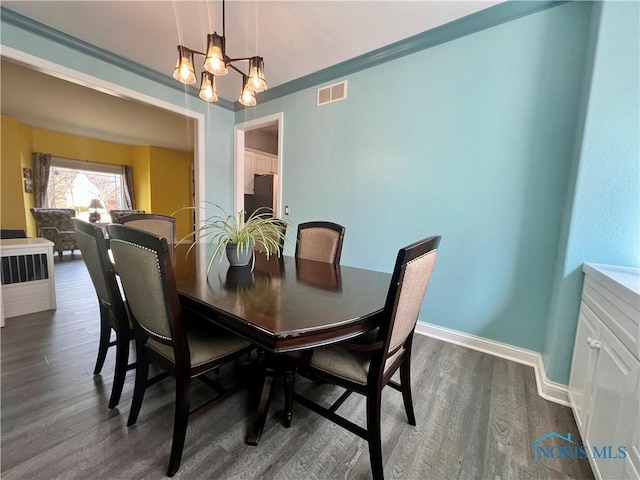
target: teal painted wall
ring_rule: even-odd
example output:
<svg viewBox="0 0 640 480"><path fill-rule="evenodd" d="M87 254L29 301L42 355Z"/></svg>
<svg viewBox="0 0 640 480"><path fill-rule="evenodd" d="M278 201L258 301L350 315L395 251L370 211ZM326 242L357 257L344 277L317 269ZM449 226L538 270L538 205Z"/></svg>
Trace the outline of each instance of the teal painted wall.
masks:
<svg viewBox="0 0 640 480"><path fill-rule="evenodd" d="M570 213L565 220L566 244L559 259L555 293L543 356L549 378L560 383L568 383L569 373L583 281L582 263L587 262L640 267L640 148L639 141L640 70L639 66L640 4L636 2L607 2L597 4L592 37L594 56L590 88L584 94L585 110L582 140L577 146L578 164L574 190L569 192Z"/></svg>
<svg viewBox="0 0 640 480"><path fill-rule="evenodd" d="M210 105L183 92L152 81L98 59L16 27L2 21L0 32L1 44L43 59L142 93L147 95L206 115L205 123L206 199L229 208L233 207L233 165L232 158L234 113L214 105Z"/></svg>
<svg viewBox="0 0 640 480"><path fill-rule="evenodd" d="M233 124L280 111L284 112L283 203L292 206L292 223L316 219L334 220L348 227L342 263L389 272L398 247L435 232L444 236L439 263L420 320L542 352L550 379L566 384L582 278L578 267L584 261L638 265L639 224L638 151L638 4L634 2L572 2L500 25L349 76L349 99L319 108L315 106L315 88L301 91L235 114L3 22L0 34L4 45L205 114L206 198L230 210L233 204ZM293 244L289 242L286 253L293 253Z"/></svg>
<svg viewBox="0 0 640 480"><path fill-rule="evenodd" d="M543 347L552 292L559 237L569 177L580 98L591 6L587 2L562 5L348 76L348 100L316 108L315 87L236 113L236 123L278 112L284 112L283 179L283 205L291 205L290 221L331 220L347 226L341 263L390 272L399 247L431 234L443 234L438 265L420 317L423 321L538 351Z"/></svg>

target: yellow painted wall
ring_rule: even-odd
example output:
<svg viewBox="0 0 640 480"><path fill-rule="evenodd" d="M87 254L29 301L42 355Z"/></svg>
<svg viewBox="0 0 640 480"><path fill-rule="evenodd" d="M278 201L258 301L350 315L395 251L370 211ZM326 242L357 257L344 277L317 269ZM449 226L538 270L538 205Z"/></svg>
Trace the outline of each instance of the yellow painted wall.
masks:
<svg viewBox="0 0 640 480"><path fill-rule="evenodd" d="M193 154L157 147L150 147L151 184L151 201L154 213L165 215L170 215L180 208L192 206L191 187L191 169L193 165ZM193 211L184 211L176 214L177 234L179 240L193 231Z"/></svg>
<svg viewBox="0 0 640 480"><path fill-rule="evenodd" d="M24 186L23 187L24 214L26 221L26 232L29 237L33 237L37 236L36 223L30 211L35 205L35 196L33 190L33 174L34 162L32 152L34 151L32 147L31 128L29 125L18 122L19 124L19 137L21 142L20 153L21 168L28 168L31 170L32 182L32 189L31 193L26 193Z"/></svg>
<svg viewBox="0 0 640 480"><path fill-rule="evenodd" d="M134 188L136 199L136 208L144 211L148 213L152 213L151 194L150 154L148 146L140 146L134 148L134 152L132 161Z"/></svg>
<svg viewBox="0 0 640 480"><path fill-rule="evenodd" d="M137 208L147 212L169 215L183 206L191 206L191 170L193 163L193 151L188 153L158 147L125 145L37 128L23 123L12 117L2 115L0 138L1 150L0 191L0 223L3 228L25 228L29 236L36 236L35 224L29 210L34 206L34 195L24 193L22 173L22 167L33 168L32 152L45 152L57 157L117 165L127 164L133 166L134 188ZM177 218L179 239L193 229L186 213Z"/></svg>
<svg viewBox="0 0 640 480"><path fill-rule="evenodd" d="M133 151L135 147L84 137L47 130L32 127L33 144L33 148L35 152L49 153L56 157L60 157L64 158L116 165L130 165L132 162Z"/></svg>
<svg viewBox="0 0 640 480"><path fill-rule="evenodd" d="M14 118L2 115L1 119L0 142L0 224L2 228L14 228L26 230L28 234L35 234L35 226L28 211L33 204L33 194L24 194L24 183L22 167L32 168L31 151L32 153L31 138L29 132L30 127L20 122Z"/></svg>

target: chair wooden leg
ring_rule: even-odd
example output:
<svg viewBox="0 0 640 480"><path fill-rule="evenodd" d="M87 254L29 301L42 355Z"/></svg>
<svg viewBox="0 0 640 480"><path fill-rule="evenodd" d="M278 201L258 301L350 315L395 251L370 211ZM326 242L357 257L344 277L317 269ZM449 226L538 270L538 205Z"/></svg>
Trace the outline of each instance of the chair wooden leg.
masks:
<svg viewBox="0 0 640 480"><path fill-rule="evenodd" d="M167 475L172 478L179 469L186 436L188 422L189 408L189 397L190 379L188 374L182 375L178 374L176 380L176 398L173 437L169 465Z"/></svg>
<svg viewBox="0 0 640 480"><path fill-rule="evenodd" d="M143 400L146 387L149 367L149 361L143 349L143 345L137 342L136 347L136 373L135 384L130 414L128 419L127 426L131 426L135 424L137 420Z"/></svg>
<svg viewBox="0 0 640 480"><path fill-rule="evenodd" d="M367 396L367 427L369 451L373 480L384 480L382 454L381 429L380 413L381 411L381 391L380 389L375 392L370 392Z"/></svg>
<svg viewBox="0 0 640 480"><path fill-rule="evenodd" d="M284 414L284 419L283 419L285 428L290 428L292 421L292 413L293 395L295 383L295 367L287 367L285 371L284 380L285 399Z"/></svg>
<svg viewBox="0 0 640 480"><path fill-rule="evenodd" d="M119 402L125 380L128 365L129 345L129 339L123 335L118 335L116 342L116 363L111 395L108 407L113 409Z"/></svg>
<svg viewBox="0 0 640 480"><path fill-rule="evenodd" d="M412 400L410 373L410 357L407 357L400 367L400 377L404 404L409 424L415 426L416 422Z"/></svg>
<svg viewBox="0 0 640 480"><path fill-rule="evenodd" d="M98 354L94 370L94 375L100 374L105 361L110 342L111 328L108 324L102 317L104 314L101 308L101 317L100 334Z"/></svg>

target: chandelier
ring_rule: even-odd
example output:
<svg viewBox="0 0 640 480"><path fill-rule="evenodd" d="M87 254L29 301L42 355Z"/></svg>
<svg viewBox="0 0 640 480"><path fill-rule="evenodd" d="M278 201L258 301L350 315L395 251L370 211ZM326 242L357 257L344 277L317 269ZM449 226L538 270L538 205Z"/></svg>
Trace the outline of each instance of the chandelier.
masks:
<svg viewBox="0 0 640 480"><path fill-rule="evenodd" d="M194 53L205 57L203 66L204 70L201 75L201 81L199 93L199 97L208 102L214 102L218 101L216 86L216 77L226 75L230 67L242 76L242 86L239 101L242 105L253 106L257 104L256 93L267 89L264 77L264 62L262 57L258 56L239 58L231 58L226 54L225 23L225 1L222 0L222 37L215 32L207 35L207 46L206 53L197 51L182 45L178 45L178 61L173 73L174 78L184 84L190 85L198 82L194 66ZM249 65L248 75L236 67L233 63L247 61Z"/></svg>

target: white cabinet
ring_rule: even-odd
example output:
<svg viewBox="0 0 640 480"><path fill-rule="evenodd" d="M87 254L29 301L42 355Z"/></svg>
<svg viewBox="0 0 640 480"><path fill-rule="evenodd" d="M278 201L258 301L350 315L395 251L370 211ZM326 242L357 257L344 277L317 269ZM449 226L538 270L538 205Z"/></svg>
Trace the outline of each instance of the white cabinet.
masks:
<svg viewBox="0 0 640 480"><path fill-rule="evenodd" d="M244 194L254 194L254 153L249 151L245 150L244 159Z"/></svg>
<svg viewBox="0 0 640 480"><path fill-rule="evenodd" d="M267 153L249 149L245 149L244 156L244 194L254 194L254 175L265 175L270 174L277 175L279 172L279 161L278 157Z"/></svg>
<svg viewBox="0 0 640 480"><path fill-rule="evenodd" d="M254 174L260 175L269 174L278 174L278 157L267 153L251 150L245 149L245 155L249 154L253 157Z"/></svg>
<svg viewBox="0 0 640 480"><path fill-rule="evenodd" d="M640 479L640 362L638 353L640 344L640 278L638 269L585 264L584 270L586 274L574 350L569 391L569 398L584 445L588 448L590 461L596 478L607 479ZM620 446L626 450L626 456L620 454Z"/></svg>

